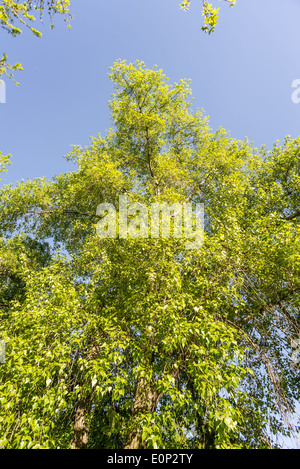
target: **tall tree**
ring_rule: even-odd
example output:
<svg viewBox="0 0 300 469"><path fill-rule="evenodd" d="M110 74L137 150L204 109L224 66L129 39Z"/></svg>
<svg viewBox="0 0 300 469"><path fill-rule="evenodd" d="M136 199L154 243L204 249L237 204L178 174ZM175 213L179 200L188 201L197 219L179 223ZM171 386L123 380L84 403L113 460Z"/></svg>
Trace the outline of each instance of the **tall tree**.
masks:
<svg viewBox="0 0 300 469"><path fill-rule="evenodd" d="M33 22L37 20L37 16L42 19L45 9L52 20L54 14L63 14L68 22L70 17L69 10L70 4L70 0L28 0L23 2L11 0L0 0L0 27L14 37L19 36L22 32L21 28L25 27L29 28L38 38L42 35L40 31L36 29L32 26ZM22 66L19 62L13 65L9 64L7 61L7 54L5 52L0 61L0 76L5 75L12 79L14 70L22 70ZM53 21L50 27L53 28Z"/></svg>
<svg viewBox="0 0 300 469"><path fill-rule="evenodd" d="M189 82L184 80L171 85L161 70L147 69L144 63L119 61L113 65L110 76L117 88L110 105L113 126L105 136L98 135L86 149L76 146L67 158L76 165L75 171L60 175L49 181L38 179L6 187L0 192L1 258L3 275L12 279L11 287L2 294L0 308L0 339L6 343L6 360L0 367L0 448L276 448L273 436L290 433L293 429L289 419L299 395L299 369L291 355L291 340L299 335L300 201L300 139L286 139L283 146L275 145L272 151L254 149L247 141L235 141L223 128L213 133L204 114L191 108ZM133 210L128 215L129 227L142 222L137 208L154 204L205 204L205 242L198 249L187 250L185 237L151 237L149 231L125 237L117 224L116 237L99 237L105 212L96 208L103 202L119 216L124 207L119 205L120 195L127 198Z"/></svg>

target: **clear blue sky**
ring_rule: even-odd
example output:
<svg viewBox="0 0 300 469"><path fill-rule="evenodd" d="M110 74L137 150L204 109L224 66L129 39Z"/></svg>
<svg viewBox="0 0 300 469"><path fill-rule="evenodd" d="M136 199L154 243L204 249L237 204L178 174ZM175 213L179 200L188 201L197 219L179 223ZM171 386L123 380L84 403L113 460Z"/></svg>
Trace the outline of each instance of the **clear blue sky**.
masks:
<svg viewBox="0 0 300 469"><path fill-rule="evenodd" d="M201 30L201 0L193 0L190 11L186 13L179 8L179 0L116 0L112 1L94 0L72 0L72 30L67 30L65 23L57 16L54 30L50 32L47 21L42 28L43 36L40 40L28 30L16 39L1 31L1 51L7 51L10 62L21 61L25 70L17 73L17 80L21 82L20 88L6 80L7 104L0 104L0 149L4 154L11 153L13 164L3 178L4 183L41 176L49 177L72 168L61 156L68 153L72 144L88 145L90 137L104 132L110 125L107 102L112 92L112 86L107 75L109 67L119 58L129 61L144 60L148 68L157 64L172 81L191 77L195 108L203 108L210 117L212 129L221 126L231 131L232 137L241 138L247 136L257 147L265 143L269 148L277 138L282 141L286 134L296 138L300 133L300 105L292 102L292 81L300 77L300 0L238 0L236 7L230 9L224 1L218 2L222 11L221 21L214 34L207 37Z"/></svg>
<svg viewBox="0 0 300 469"><path fill-rule="evenodd" d="M13 164L3 176L2 183L14 183L18 180L43 176L48 178L73 168L61 157L69 152L72 144L88 145L90 137L102 133L111 125L107 103L113 90L107 74L114 61L120 58L128 61L143 60L150 69L156 63L172 81L191 77L195 108L203 108L210 117L210 124L214 130L221 126L230 131L233 137L241 139L247 136L257 147L266 144L269 149L276 140L282 141L287 134L296 137L300 134L300 105L292 102L292 81L300 77L300 0L238 0L235 8L230 8L222 1L218 2L222 13L221 21L214 34L207 36L201 30L201 0L192 0L191 9L186 13L179 8L179 0L72 0L72 30L68 30L63 20L57 16L54 30L50 31L48 21L40 28L44 36L39 39L27 30L19 38L13 38L1 30L1 53L5 51L11 63L21 61L25 69L15 76L22 85L18 87L6 79L7 103L0 105L0 150L4 154L12 153Z"/></svg>

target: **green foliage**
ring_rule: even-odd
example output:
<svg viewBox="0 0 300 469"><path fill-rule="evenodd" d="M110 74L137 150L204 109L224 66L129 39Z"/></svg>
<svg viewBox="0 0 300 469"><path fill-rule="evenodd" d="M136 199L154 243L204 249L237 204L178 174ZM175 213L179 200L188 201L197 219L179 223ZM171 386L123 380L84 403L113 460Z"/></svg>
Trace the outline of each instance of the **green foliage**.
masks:
<svg viewBox="0 0 300 469"><path fill-rule="evenodd" d="M31 0L22 2L11 0L0 0L0 27L14 37L19 36L22 32L22 27L28 27L36 37L41 37L42 33L30 25L35 21L38 15L41 20L43 16L44 10L47 10L51 19L54 14L61 14L65 15L65 20L69 21L70 16L69 12L70 0ZM13 79L13 71L24 69L20 63L12 65L7 62L7 56L4 52L0 63L0 77L3 75ZM50 28L53 29L53 21Z"/></svg>
<svg viewBox="0 0 300 469"><path fill-rule="evenodd" d="M73 171L57 176L50 181L41 178L4 187L0 192L1 224L0 262L2 285L0 291L0 339L6 343L6 360L0 367L0 448L275 448L270 435L288 434L293 428L285 421L299 397L299 371L291 361L290 340L299 334L300 249L299 200L300 139L287 139L281 147L277 142L271 151L254 149L248 141L236 141L223 128L213 133L203 112L192 110L188 80L171 84L160 69L147 69L143 62L117 61L109 72L116 89L109 106L113 125L105 136L97 135L86 148L75 146L67 158L76 165ZM119 194L127 194L129 202L203 203L205 208L205 237L203 247L186 252L184 239L99 238L96 233L98 204L108 202L118 207ZM4 167L9 159L1 158Z"/></svg>
<svg viewBox="0 0 300 469"><path fill-rule="evenodd" d="M11 154L6 156L2 155L2 152L0 152L0 173L5 171L7 172L6 164L7 166L11 164L10 159Z"/></svg>
<svg viewBox="0 0 300 469"><path fill-rule="evenodd" d="M24 26L30 29L35 36L41 37L42 33L30 25L37 19L38 14L41 20L45 10L47 10L51 20L54 14L63 14L68 24L68 28L71 28L69 21L71 17L69 11L71 4L71 0L31 0L22 2L11 0L0 0L0 27L15 37L20 35ZM202 14L204 18L203 23L202 30L209 34L214 31L219 19L218 13L220 9L215 7L207 1L203 0L203 7ZM9 78L13 78L14 71L23 69L22 65L18 62L12 65L7 62L7 56L4 52L0 63L0 78L3 74ZM191 1L183 0L179 6L186 11L190 8ZM237 0L224 0L233 7ZM53 29L54 25L52 21L49 29ZM14 25L16 21L18 26Z"/></svg>

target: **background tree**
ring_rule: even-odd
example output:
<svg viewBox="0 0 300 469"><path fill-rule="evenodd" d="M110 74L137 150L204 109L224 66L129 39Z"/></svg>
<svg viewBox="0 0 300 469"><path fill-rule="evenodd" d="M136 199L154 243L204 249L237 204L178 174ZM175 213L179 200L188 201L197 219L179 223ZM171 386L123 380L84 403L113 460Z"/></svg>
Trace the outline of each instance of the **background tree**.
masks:
<svg viewBox="0 0 300 469"><path fill-rule="evenodd" d="M0 367L0 448L273 448L277 445L274 437L294 431L290 419L299 395L299 367L292 361L290 341L299 334L299 244L299 161L300 140L287 138L283 146L276 144L271 152L254 149L247 141L236 141L223 128L213 133L204 114L191 108L189 83L185 79L171 86L160 69L147 69L143 61L130 64L120 60L113 65L110 75L117 89L110 104L113 126L105 136L97 136L86 149L76 146L67 158L76 165L74 171L60 175L49 181L38 179L3 188L0 193L3 276L11 279L10 288L2 291L0 338L6 342L6 361ZM125 193L130 203L203 203L205 208L205 239L201 249L186 251L184 238L98 238L96 228L100 218L95 209L103 201L119 206L119 195Z"/></svg>

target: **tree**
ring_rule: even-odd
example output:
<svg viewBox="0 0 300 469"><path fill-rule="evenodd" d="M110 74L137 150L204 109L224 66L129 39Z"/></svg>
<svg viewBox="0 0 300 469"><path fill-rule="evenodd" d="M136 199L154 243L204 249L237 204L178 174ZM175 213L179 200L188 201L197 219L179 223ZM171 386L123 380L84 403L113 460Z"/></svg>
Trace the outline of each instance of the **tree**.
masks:
<svg viewBox="0 0 300 469"><path fill-rule="evenodd" d="M47 10L51 20L54 14L64 14L66 22L70 17L69 10L70 4L70 0L31 0L22 2L10 0L0 0L0 27L14 37L19 36L23 30L19 28L24 26L29 28L37 37L41 37L41 32L31 26L36 19L36 12L39 16L42 20L44 10ZM5 75L12 79L13 75L12 71L24 69L19 62L13 65L9 64L7 61L7 54L3 53L2 59L0 61L0 76ZM53 28L53 21L50 27ZM16 21L17 27L15 24Z"/></svg>
<svg viewBox="0 0 300 469"><path fill-rule="evenodd" d="M0 339L6 343L6 360L0 367L0 448L277 448L272 436L290 433L293 429L288 417L299 398L299 367L292 361L290 342L299 332L300 249L299 200L300 139L287 139L281 147L277 142L271 151L254 149L248 141L236 141L223 128L213 133L203 112L191 110L189 81L183 80L171 86L161 69L147 69L144 63L119 61L112 66L110 76L117 88L109 107L114 125L105 136L97 135L86 148L75 146L67 159L75 164L74 171L56 176L50 181L41 178L5 187L0 191L1 221L1 274L6 282L0 293ZM120 194L136 205L127 221L138 224L138 207L156 203L205 204L205 242L198 249L186 250L186 238L176 237L173 230L169 238L133 237L99 237L99 229L106 212L113 206L119 215ZM110 203L105 212L98 209L100 203Z"/></svg>

